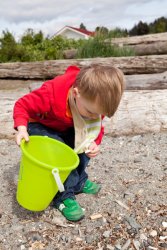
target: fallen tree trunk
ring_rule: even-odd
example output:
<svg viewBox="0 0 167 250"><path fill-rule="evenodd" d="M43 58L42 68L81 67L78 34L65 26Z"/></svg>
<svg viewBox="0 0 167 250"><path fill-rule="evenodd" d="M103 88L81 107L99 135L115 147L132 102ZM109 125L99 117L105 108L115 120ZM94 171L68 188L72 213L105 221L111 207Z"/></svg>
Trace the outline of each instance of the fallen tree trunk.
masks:
<svg viewBox="0 0 167 250"><path fill-rule="evenodd" d="M109 119L108 118L104 121L106 134L110 134L114 136L126 135L133 134L139 134L151 132L160 132L167 129L167 90L154 90L152 91L130 91L125 93L117 112L116 113L113 118Z"/></svg>
<svg viewBox="0 0 167 250"><path fill-rule="evenodd" d="M112 44L121 45L131 45L146 44L160 42L166 42L167 40L167 32L163 32L165 33L150 34L148 35L134 36L130 37L116 38L112 38ZM107 40L108 42L111 40Z"/></svg>
<svg viewBox="0 0 167 250"><path fill-rule="evenodd" d="M163 72L167 70L167 55L158 55L154 56L149 56L127 57L120 57L100 58L82 59L60 60L53 60L41 62L9 63L4 63L0 64L0 79L6 78L17 79L49 79L54 77L60 74L63 74L66 68L71 65L76 65L82 68L84 66L92 64L107 65L113 65L122 69L125 74L146 74L159 73Z"/></svg>
<svg viewBox="0 0 167 250"><path fill-rule="evenodd" d="M129 91L125 92L122 100L118 110L112 119L105 118L104 122L105 126L105 133L114 136L126 135L131 134L139 134L151 132L160 132L167 129L167 90L154 90L150 91ZM3 107L3 113L0 114L1 120L1 124L0 139L5 138L14 138L14 133L12 117L12 112L13 106L16 100L28 91L28 88L26 88L22 90L13 91L7 94L8 93L0 90L0 106Z"/></svg>
<svg viewBox="0 0 167 250"><path fill-rule="evenodd" d="M126 80L126 89L129 90L148 90L163 89L167 89L167 71L163 73L154 74L150 74L132 75L127 75L125 76Z"/></svg>
<svg viewBox="0 0 167 250"><path fill-rule="evenodd" d="M167 54L167 32L165 33L152 34L140 36L127 37L121 38L114 38L110 40L106 40L107 43L110 43L119 47L123 47L134 50L135 54L135 55L139 56L148 55L154 55Z"/></svg>
<svg viewBox="0 0 167 250"><path fill-rule="evenodd" d="M128 45L123 45L124 48L129 49L134 51L135 55L139 56L148 55L156 55L167 54L167 41L163 42L159 42L148 44L144 44L130 45L126 46Z"/></svg>
<svg viewBox="0 0 167 250"><path fill-rule="evenodd" d="M126 90L148 90L163 89L167 89L167 71L163 73L154 74L128 75L125 76L126 80ZM35 89L39 88L43 82L39 81L38 81L31 83L29 86L30 91L32 91Z"/></svg>

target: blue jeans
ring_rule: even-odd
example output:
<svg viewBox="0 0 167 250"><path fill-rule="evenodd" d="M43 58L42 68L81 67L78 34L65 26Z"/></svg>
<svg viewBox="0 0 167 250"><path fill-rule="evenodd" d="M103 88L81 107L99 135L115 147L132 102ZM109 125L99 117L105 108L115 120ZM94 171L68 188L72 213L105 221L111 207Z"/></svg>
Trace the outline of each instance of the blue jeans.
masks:
<svg viewBox="0 0 167 250"><path fill-rule="evenodd" d="M87 173L85 171L86 168L90 159L91 158L87 157L85 153L83 153L78 155L80 160L78 167L70 173L64 184L65 191L60 193L59 191L53 199L53 203L56 207L57 206L64 200L68 198L72 198L75 199L75 194L77 194L81 192L88 177ZM66 131L62 132L58 132L39 123L29 123L28 126L28 131L29 135L34 135L47 136L60 141L66 144L72 148L74 148L74 139L75 137L74 128L71 128Z"/></svg>

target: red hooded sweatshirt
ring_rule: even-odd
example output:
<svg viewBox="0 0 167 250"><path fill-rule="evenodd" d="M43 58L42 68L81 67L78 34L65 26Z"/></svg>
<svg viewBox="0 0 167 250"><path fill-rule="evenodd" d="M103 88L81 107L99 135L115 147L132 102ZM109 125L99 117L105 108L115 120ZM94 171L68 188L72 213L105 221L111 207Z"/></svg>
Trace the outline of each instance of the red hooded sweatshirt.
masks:
<svg viewBox="0 0 167 250"><path fill-rule="evenodd" d="M17 129L17 127L22 125L26 126L31 119L42 124L57 131L64 131L73 126L73 122L72 117L68 115L67 109L68 97L68 93L71 87L75 81L76 77L80 70L77 66L69 66L66 71L65 74L58 76L55 78L44 83L40 88L35 90L19 99L15 104L14 109L13 115L14 121L14 128ZM104 133L104 128L101 126L101 130L98 136L95 140L97 144L100 144Z"/></svg>

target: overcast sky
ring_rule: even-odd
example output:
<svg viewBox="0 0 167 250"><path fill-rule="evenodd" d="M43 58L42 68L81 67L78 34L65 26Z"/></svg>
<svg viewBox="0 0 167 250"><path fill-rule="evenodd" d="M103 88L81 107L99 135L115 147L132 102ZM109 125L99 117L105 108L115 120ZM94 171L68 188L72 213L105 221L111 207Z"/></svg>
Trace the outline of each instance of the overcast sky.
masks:
<svg viewBox="0 0 167 250"><path fill-rule="evenodd" d="M29 28L31 28L35 31L43 30L44 34L50 36L56 33L60 29L66 25L78 27L82 21L88 30L93 30L98 26L104 26L110 29L117 27L130 29L141 20L149 23L162 16L167 17L167 0L101 0L31 0L0 0L0 35L3 30L8 30L13 33L13 35L17 37L21 35Z"/></svg>

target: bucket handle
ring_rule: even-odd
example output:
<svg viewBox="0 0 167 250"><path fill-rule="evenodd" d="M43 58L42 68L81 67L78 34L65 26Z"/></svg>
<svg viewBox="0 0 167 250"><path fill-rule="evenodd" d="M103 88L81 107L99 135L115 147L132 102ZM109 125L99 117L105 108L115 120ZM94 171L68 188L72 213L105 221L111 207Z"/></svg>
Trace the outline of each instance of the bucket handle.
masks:
<svg viewBox="0 0 167 250"><path fill-rule="evenodd" d="M57 168L54 168L52 171L52 173L57 184L59 191L61 192L65 191L64 186L60 178L59 171Z"/></svg>

